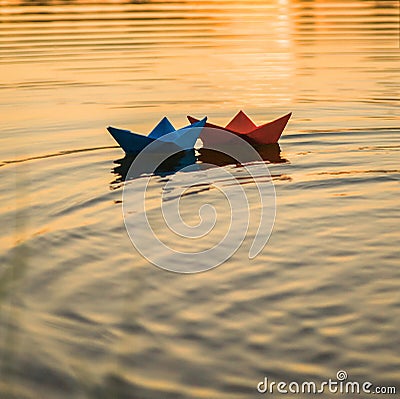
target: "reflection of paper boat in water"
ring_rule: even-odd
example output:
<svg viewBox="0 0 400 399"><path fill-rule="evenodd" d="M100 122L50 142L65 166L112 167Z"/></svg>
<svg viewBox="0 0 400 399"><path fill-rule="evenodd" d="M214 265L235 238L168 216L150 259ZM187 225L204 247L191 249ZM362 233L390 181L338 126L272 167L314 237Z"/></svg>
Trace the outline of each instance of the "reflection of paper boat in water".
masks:
<svg viewBox="0 0 400 399"><path fill-rule="evenodd" d="M106 128L121 147L127 154L136 154L143 150L147 146L151 143L157 141L161 148L165 146L171 146L176 147L177 151L182 150L186 150L194 148L194 146L206 122L207 117L203 119L183 128L176 130L165 116L159 123L147 136L131 132L132 131L111 127Z"/></svg>
<svg viewBox="0 0 400 399"><path fill-rule="evenodd" d="M253 145L260 145L277 143L291 116L291 113L281 117L271 122L258 126L256 126L252 120L241 110L228 124L226 127L223 127L209 123L206 123L206 127L221 129L239 136ZM200 137L202 139L204 146L210 146L220 143L224 136L220 136L217 138L213 138L212 131L205 129ZM194 123L199 120L188 115L189 122ZM226 135L225 141L229 141L229 135Z"/></svg>
<svg viewBox="0 0 400 399"><path fill-rule="evenodd" d="M183 168L195 164L197 159L196 160L195 150L191 150L181 151L169 157L164 161L154 170L154 159L151 152L142 156L140 172L141 173L145 172L164 177L178 172ZM113 162L119 166L114 167L112 171L117 177L115 181L111 184L116 184L124 182L127 178L132 179L139 177L140 176L135 174L135 170L128 171L138 155L130 154L126 154L124 158L115 161ZM146 162L148 165L148 169L146 172Z"/></svg>
<svg viewBox="0 0 400 399"><path fill-rule="evenodd" d="M237 160L225 153L218 151L210 149L202 148L198 150L199 152L198 160L203 163L211 164L216 166L223 167L221 166L240 164ZM281 151L280 147L278 143L273 143L275 144L270 144L257 146L257 151L261 158L263 160L270 163L284 163L289 161L281 157ZM252 162L258 160L251 157L251 153L248 154L249 158L247 159L242 159L241 162Z"/></svg>

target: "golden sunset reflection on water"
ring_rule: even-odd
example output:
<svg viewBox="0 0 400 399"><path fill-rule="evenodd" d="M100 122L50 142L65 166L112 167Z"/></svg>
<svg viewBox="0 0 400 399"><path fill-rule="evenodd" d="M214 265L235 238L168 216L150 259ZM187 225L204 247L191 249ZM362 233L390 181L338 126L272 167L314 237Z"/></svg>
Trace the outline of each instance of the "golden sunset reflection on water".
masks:
<svg viewBox="0 0 400 399"><path fill-rule="evenodd" d="M398 1L291 0L249 1L218 0L196 1L116 1L78 0L0 1L0 145L1 201L0 322L0 398L254 398L258 382L265 376L277 381L321 381L336 377L337 370L346 370L351 381L369 381L382 386L396 385L399 380L399 226L399 99L400 90ZM247 193L252 219L244 245L225 263L212 271L190 276L167 273L151 265L134 249L127 235L121 210L122 192L129 163L105 128L111 125L147 134L165 114L177 128L187 124L186 115L207 116L213 123L226 125L241 108L259 125L292 111L293 115L277 147L262 150L276 189L277 216L270 240L260 255L249 261L248 250L257 231L254 221L261 209L256 188L241 169L200 151L197 163L212 162L231 172ZM184 220L193 225L198 222L200 205L213 203L221 219L215 230L200 244L175 238L161 221L158 205L165 183L172 180L179 189L190 180L188 175L171 170L151 178L148 209L161 239L190 252L215 244L229 226L228 205L212 184L193 189L182 201Z"/></svg>

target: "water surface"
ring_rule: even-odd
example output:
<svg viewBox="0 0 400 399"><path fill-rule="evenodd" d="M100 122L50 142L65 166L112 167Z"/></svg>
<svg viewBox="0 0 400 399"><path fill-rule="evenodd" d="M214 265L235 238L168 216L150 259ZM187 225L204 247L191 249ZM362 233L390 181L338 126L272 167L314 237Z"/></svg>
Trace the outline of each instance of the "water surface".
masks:
<svg viewBox="0 0 400 399"><path fill-rule="evenodd" d="M0 347L0 397L5 398L256 398L256 384L265 376L278 381L327 380L343 368L354 381L371 381L377 385L397 385L400 376L399 293L399 97L400 91L398 1L236 1L230 0L180 1L7 1L0 2L0 166L1 180ZM178 127L186 124L185 114L208 115L215 123L226 123L241 108L261 123L293 110L293 117L281 140L278 155L267 159L277 192L277 218L270 241L258 258L250 261L247 255L254 228L242 247L228 262L210 272L188 276L168 273L155 268L135 251L125 231L121 209L123 171L113 162L124 157L104 128L111 124L146 133L166 114ZM223 209L223 201L212 188L188 197L183 213L189 218L197 215L199 204L210 202ZM166 177L154 176L149 196L160 197ZM251 183L245 185L253 211L257 209L257 192ZM242 169L226 166L238 178Z"/></svg>

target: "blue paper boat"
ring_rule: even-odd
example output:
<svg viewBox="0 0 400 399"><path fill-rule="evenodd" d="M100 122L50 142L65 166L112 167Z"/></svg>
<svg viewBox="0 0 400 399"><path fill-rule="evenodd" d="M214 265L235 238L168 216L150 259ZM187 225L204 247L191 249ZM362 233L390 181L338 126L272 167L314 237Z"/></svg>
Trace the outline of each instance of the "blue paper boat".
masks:
<svg viewBox="0 0 400 399"><path fill-rule="evenodd" d="M134 154L143 150L146 146L155 141L159 142L162 145L167 144L176 146L178 149L185 150L193 149L196 142L202 130L206 123L207 117L201 120L177 130L173 126L165 116L152 131L146 136L122 129L111 127L112 126L106 128L116 141L127 154Z"/></svg>

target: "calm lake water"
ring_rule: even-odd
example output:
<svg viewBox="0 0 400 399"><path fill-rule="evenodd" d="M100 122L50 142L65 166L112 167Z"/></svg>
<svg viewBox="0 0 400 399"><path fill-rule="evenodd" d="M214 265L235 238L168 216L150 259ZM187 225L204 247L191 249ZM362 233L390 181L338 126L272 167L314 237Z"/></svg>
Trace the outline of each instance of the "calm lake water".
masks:
<svg viewBox="0 0 400 399"><path fill-rule="evenodd" d="M399 241L400 69L398 1L281 0L249 1L217 0L192 1L0 0L0 220L2 224L0 254L0 398L137 398L260 398L256 386L266 376L275 381L325 381L345 369L350 380L400 388L400 250ZM136 252L126 233L121 208L123 181L114 162L124 156L104 128L110 124L146 133L166 114L178 127L186 124L185 115L208 116L215 123L226 123L242 108L260 124L292 110L293 116L280 141L280 149L269 159L277 197L277 217L269 243L257 258L248 260L248 240L228 262L209 272L192 275L174 274L157 269ZM222 200L212 189L202 190L185 203L185 215L197 218L199 205L212 201L218 208ZM167 178L153 177L149 195L159 198ZM257 209L257 191L249 181L246 188L252 209ZM239 177L242 169L223 166ZM338 397L327 392L322 397Z"/></svg>

